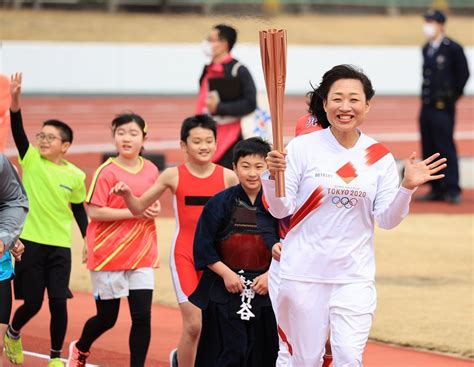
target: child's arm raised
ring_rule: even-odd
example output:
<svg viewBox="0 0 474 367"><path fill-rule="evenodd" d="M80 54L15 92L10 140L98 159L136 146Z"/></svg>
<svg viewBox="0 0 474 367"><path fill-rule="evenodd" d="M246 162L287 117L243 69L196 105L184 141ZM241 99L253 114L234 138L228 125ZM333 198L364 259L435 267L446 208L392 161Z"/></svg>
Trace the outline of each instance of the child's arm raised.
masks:
<svg viewBox="0 0 474 367"><path fill-rule="evenodd" d="M176 167L172 167L165 170L158 178L150 189L145 192L142 196L138 198L134 196L130 188L125 183L121 182L117 183L110 191L111 194L115 194L123 197L126 204L130 211L134 215L140 215L144 212L159 199L166 189L170 189L174 193L177 187L178 175L178 171Z"/></svg>
<svg viewBox="0 0 474 367"><path fill-rule="evenodd" d="M10 83L11 101L10 110L14 112L18 112L20 109L20 101L22 82L22 73L16 73L12 75L11 74Z"/></svg>
<svg viewBox="0 0 474 367"><path fill-rule="evenodd" d="M24 130L22 117L20 109L20 101L22 82L22 73L17 73L11 76L10 86L11 98L12 96L10 108L11 116L11 128L15 144L19 152L20 158L23 159L27 151L29 146L29 142L26 134Z"/></svg>

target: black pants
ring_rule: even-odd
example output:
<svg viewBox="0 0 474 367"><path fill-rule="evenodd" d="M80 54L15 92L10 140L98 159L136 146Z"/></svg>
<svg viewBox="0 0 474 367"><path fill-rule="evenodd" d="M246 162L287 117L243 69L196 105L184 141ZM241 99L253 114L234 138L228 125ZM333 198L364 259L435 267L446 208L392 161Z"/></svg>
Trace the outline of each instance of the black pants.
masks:
<svg viewBox="0 0 474 367"><path fill-rule="evenodd" d="M442 171L445 175L444 179L430 182L433 192L438 195L455 195L460 193L459 178L458 159L453 135L455 123L455 108L453 107L442 109L437 109L433 106L423 105L420 116L420 128L422 141L423 155L423 159L427 158L433 154L439 152L443 158L447 158L447 168Z"/></svg>
<svg viewBox="0 0 474 367"><path fill-rule="evenodd" d="M128 298L132 322L132 325L129 338L130 358L130 367L144 367L151 337L151 312L152 296L153 290L146 290L130 290ZM76 345L79 350L84 352L88 352L95 341L103 334L114 326L118 317L120 305L120 299L112 299L110 300L96 300L96 304L97 314L88 320L84 326L81 336Z"/></svg>
<svg viewBox="0 0 474 367"><path fill-rule="evenodd" d="M234 312L229 312L229 304L221 304L210 301L207 308L202 312L203 319L202 329L196 359L195 367L274 367L277 358L278 348L278 340L276 322L271 306L262 307L258 318L245 321L235 317Z"/></svg>
<svg viewBox="0 0 474 367"><path fill-rule="evenodd" d="M22 261L15 264L15 276L14 283L15 295L17 299L24 299L24 303L16 310L11 323L12 329L19 331L41 310L45 289L48 293L51 318L50 325L51 350L61 351L66 332L68 319L67 308L67 299L70 295L69 284L71 269L71 250L67 248L45 245L21 239L25 246L25 251L22 257Z"/></svg>
<svg viewBox="0 0 474 367"><path fill-rule="evenodd" d="M12 296L11 279L7 279L9 280L4 280L0 281L0 324L9 324L12 306Z"/></svg>

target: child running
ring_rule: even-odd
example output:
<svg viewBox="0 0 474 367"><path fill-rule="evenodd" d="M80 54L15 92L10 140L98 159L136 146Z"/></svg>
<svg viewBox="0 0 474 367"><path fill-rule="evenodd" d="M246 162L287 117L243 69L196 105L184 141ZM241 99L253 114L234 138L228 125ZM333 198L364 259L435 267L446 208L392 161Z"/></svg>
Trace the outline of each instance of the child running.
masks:
<svg viewBox="0 0 474 367"><path fill-rule="evenodd" d="M262 200L262 190L260 175L267 167L265 158L270 150L270 144L257 137L238 142L234 148L233 167L239 179L239 185L229 188L211 198L204 208L196 229L194 244L194 256L196 269L205 270L197 288L189 299L203 311L203 323L196 361L196 367L274 367L277 356L278 346L277 328L268 293L268 270L271 258L271 247L279 241L277 230L277 222L264 207Z"/></svg>
<svg viewBox="0 0 474 367"><path fill-rule="evenodd" d="M158 255L155 223L154 218L158 216L160 209L158 202L154 202L139 217L129 212L122 197L110 194L111 189L119 182L124 182L132 188L135 195L141 195L151 187L158 177L159 173L157 168L154 164L140 156L146 136L147 129L146 122L138 115L130 113L117 116L112 122L112 129L118 156L107 160L96 172L87 197L88 211L91 222L87 231L87 266L90 271L94 296L98 313L86 322L79 340L71 343L67 367L84 367L92 344L103 334L114 326L118 317L121 297L128 297L132 324L129 338L130 354L130 367L144 367L151 336L151 308L154 285L154 268L158 267Z"/></svg>
<svg viewBox="0 0 474 367"><path fill-rule="evenodd" d="M188 301L188 297L195 289L199 281L200 273L195 270L192 252L195 228L203 207L209 198L227 187L237 184L238 180L232 171L212 163L212 158L216 150L216 123L212 118L206 115L197 115L184 119L181 129L180 146L187 154L187 161L179 166L166 169L160 176L151 189L138 198L125 181L116 185L113 192L124 197L126 203L132 213L139 215L168 189L174 194L174 205L177 227L175 236L171 251L170 265L175 290L183 322L183 329L177 350L172 351L170 355L171 366L194 367L195 356L199 337L201 330L201 313L199 309Z"/></svg>
<svg viewBox="0 0 474 367"><path fill-rule="evenodd" d="M28 200L26 194L18 176L14 168L5 156L0 153L0 187L0 367L3 367L3 350L4 346L3 339L8 326L12 305L12 301L11 280L14 275L11 254L15 257L16 261L20 261L24 250L24 246L20 241L16 241L23 227L28 210Z"/></svg>
<svg viewBox="0 0 474 367"><path fill-rule="evenodd" d="M15 295L17 299L24 299L24 302L16 311L4 339L7 358L14 364L22 364L24 359L20 331L41 309L45 290L47 288L51 316L50 327L51 348L48 367L60 367L64 366L60 358L68 322L67 305L67 298L71 296L68 288L71 270L71 232L73 215L84 238L88 222L83 203L86 193L84 172L63 158L73 141L73 131L67 124L58 120L46 120L41 130L36 136L38 146L34 147L30 144L24 130L20 105L22 78L21 72L11 76L11 127L15 143L19 153L19 160L23 173L23 182L30 204L30 208L21 237L26 249L22 261L15 264L15 277L14 281Z"/></svg>

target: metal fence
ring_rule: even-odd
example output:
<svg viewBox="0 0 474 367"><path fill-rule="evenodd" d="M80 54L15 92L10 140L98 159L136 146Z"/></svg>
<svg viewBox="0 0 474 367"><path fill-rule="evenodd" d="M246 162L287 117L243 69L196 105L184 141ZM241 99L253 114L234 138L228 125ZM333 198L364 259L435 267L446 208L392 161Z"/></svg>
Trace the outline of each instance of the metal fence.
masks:
<svg viewBox="0 0 474 367"><path fill-rule="evenodd" d="M434 7L439 7L452 12L468 15L474 15L474 0L468 0L207 0L203 1L195 0L0 0L0 4L5 8L13 8L32 7L38 10L44 6L57 6L78 9L98 8L113 12L124 9L132 8L141 8L145 10L162 11L174 8L184 8L195 9L205 13L211 12L215 10L228 11L245 8L251 11L297 11L301 12L312 11L337 12L358 12L362 11L373 12L384 12L395 14Z"/></svg>

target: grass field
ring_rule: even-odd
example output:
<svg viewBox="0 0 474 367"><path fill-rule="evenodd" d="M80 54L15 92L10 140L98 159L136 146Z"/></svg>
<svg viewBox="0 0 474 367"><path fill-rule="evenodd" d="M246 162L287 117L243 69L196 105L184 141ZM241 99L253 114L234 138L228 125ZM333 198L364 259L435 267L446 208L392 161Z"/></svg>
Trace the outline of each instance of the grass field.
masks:
<svg viewBox="0 0 474 367"><path fill-rule="evenodd" d="M361 45L420 45L424 42L421 30L423 20L421 16L349 16L319 15L315 14L292 16L260 17L215 15L217 16L164 14L124 13L111 14L100 12L30 11L32 10L14 11L0 9L0 40L36 40L114 42L169 42L197 43L203 40L211 26L221 22L225 22L236 26L239 31L239 42L258 43L258 30L272 28L285 28L288 32L288 44ZM447 33L464 45L474 45L473 18L469 17L452 16L447 21Z"/></svg>
<svg viewBox="0 0 474 367"><path fill-rule="evenodd" d="M377 279L378 305L371 336L375 340L402 345L434 350L474 358L473 340L474 330L472 321L474 316L472 259L473 255L474 223L474 216L470 215L412 214L393 231L376 230ZM170 245L174 231L174 219L158 219L158 233L161 268L156 271L156 289L153 301L172 306L176 304L168 263ZM90 291L90 281L88 273L80 262L81 243L77 232L73 254L73 264L72 289Z"/></svg>

